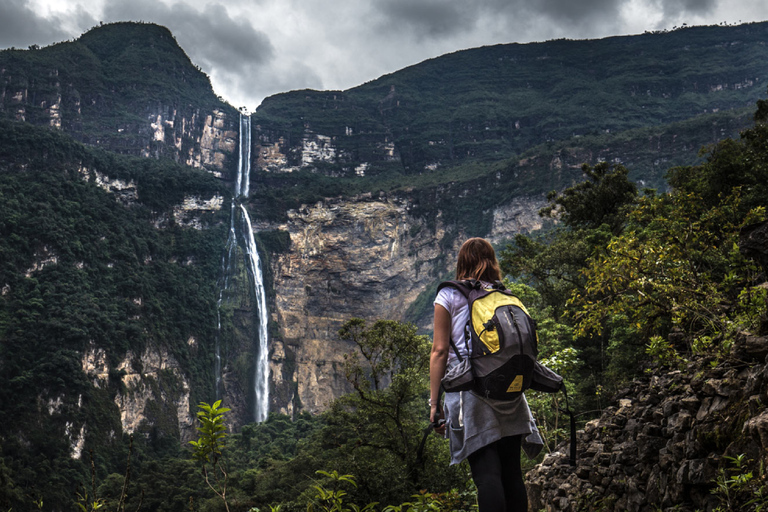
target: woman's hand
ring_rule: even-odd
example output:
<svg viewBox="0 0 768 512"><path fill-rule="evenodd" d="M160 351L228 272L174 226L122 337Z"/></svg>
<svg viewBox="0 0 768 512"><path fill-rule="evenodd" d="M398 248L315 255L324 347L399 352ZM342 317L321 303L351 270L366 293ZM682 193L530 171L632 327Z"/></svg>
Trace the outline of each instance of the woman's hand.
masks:
<svg viewBox="0 0 768 512"><path fill-rule="evenodd" d="M430 409L430 422L435 424L434 432L441 436L445 436L445 424L444 415L442 409L437 405L432 405Z"/></svg>

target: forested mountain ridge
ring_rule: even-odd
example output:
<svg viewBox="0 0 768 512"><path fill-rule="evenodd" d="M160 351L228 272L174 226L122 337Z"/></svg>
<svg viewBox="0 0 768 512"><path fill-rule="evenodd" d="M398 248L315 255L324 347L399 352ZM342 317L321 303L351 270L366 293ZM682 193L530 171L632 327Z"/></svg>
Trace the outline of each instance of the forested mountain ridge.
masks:
<svg viewBox="0 0 768 512"><path fill-rule="evenodd" d="M325 192L386 190L404 184L433 184L487 174L487 163L529 167L539 176L552 174L552 167L579 167L581 157L591 157L590 164L605 158L631 164L634 177L659 187L667 167L694 162L699 147L733 134L747 123L748 111L768 81L760 61L766 58L764 23L730 27L696 27L670 32L582 41L559 40L525 45L512 44L466 50L429 60L346 91L296 91L267 98L254 115L254 163L264 170L308 169L337 177L354 177L353 183L340 183ZM231 179L237 162L231 156L237 143L236 111L214 95L207 77L190 62L166 28L145 24L117 23L95 28L74 41L38 48L0 51L0 77L3 87L0 116L42 125L57 126L83 142L134 155L172 158L187 165L202 166ZM684 125L668 126L709 114L710 131ZM539 193L572 183L571 175L535 188ZM742 108L739 118L723 111Z"/></svg>
<svg viewBox="0 0 768 512"><path fill-rule="evenodd" d="M556 40L543 43L498 45L461 51L425 61L346 91L295 91L268 97L254 115L259 166L267 170L288 171L309 167L334 176L381 176L395 173L402 183L404 176L430 175L438 183L448 168L463 164L497 162L550 143L549 149L541 148L553 160L551 143L586 136L602 136L602 140L570 142L593 153L594 163L629 130L654 127L662 133L668 124L736 108L751 107L768 83L768 77L762 65L768 55L765 43L768 25L759 23L732 27L696 27L678 31L582 41ZM663 169L653 169L653 162L643 161L632 171L657 185L662 182ZM692 162L699 147L716 140L699 139L674 152L678 158L687 153L689 161L670 161L670 165ZM631 162L636 154L650 148L640 138L640 148L609 156ZM716 138L734 133L732 125ZM469 166L462 171L466 175L478 171ZM536 172L546 174L548 169L541 165Z"/></svg>
<svg viewBox="0 0 768 512"><path fill-rule="evenodd" d="M190 497L218 508L195 484L194 465L178 453L179 442L193 435L194 403L214 399L215 340L225 337L222 359L227 417L239 448L233 486L238 510L284 500L303 510L314 469L353 470L362 482L356 498L392 502L407 498L414 481L439 491L466 484L461 471L422 473L415 462L413 439L423 422L420 373L407 374L393 390L356 389L347 355L356 354L357 344L396 332L423 364L425 340L395 324L352 324L343 337L338 331L352 317L419 320L431 304L433 285L451 270L452 256L465 236L486 236L498 243L552 223L536 214L547 202L543 193L595 178L637 192L626 176L666 188L660 177L670 165L692 163L699 148L747 126L767 78L763 75L765 24L696 28L661 34L632 37L583 42L565 41L475 49L435 59L345 92L298 91L268 98L253 116L252 194L241 200L260 215L257 237L264 260L270 311L270 410L300 421L274 416L263 426L247 425L251 403L253 301L242 289L232 305L217 311L231 184L237 162L237 111L215 97L206 78L191 64L166 29L152 25L119 23L93 29L76 41L46 48L0 52L3 87L0 133L1 248L0 316L3 440L0 505L19 508L40 496L66 510L74 484L89 481L87 453L93 448L100 493L119 493L129 434L136 434L138 483L131 483L131 507L136 507L145 488L153 510L187 510ZM583 365L578 393L585 403L640 361L649 335L665 355L670 311L653 311L647 332L631 322L609 335L573 337L573 326L559 323L567 297L559 283L542 282L538 293L519 285L526 302L540 309L548 356L565 350L564 367ZM545 250L552 234L519 242L503 268L529 283L563 275L579 284L589 252L622 233L623 212L613 211L609 228L587 215L590 231L577 231ZM734 158L733 167L714 177L696 166L670 186L714 193L695 177L718 179L718 191L732 185L751 156ZM715 263L715 278L733 284L716 239L702 241L703 264ZM763 176L742 182L746 196L763 197ZM660 218L694 207L659 201ZM427 453L433 464L446 462L438 441L432 440ZM621 166L580 167L603 160L635 165L627 175ZM719 292L710 306L733 300L735 286ZM319 420L301 414L329 410ZM592 58L580 60L571 43ZM620 62L614 77L606 62ZM711 56L711 67L700 65L704 54ZM629 208L636 196L616 202Z"/></svg>

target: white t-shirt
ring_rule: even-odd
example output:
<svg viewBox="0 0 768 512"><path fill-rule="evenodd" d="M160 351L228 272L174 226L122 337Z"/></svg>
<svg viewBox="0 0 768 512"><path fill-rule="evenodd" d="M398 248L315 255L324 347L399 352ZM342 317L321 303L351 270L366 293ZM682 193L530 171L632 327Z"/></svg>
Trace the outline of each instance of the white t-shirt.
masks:
<svg viewBox="0 0 768 512"><path fill-rule="evenodd" d="M469 310L467 300L459 291L452 287L444 287L438 293L433 304L438 304L442 306L447 310L451 317L451 337L462 358L464 358L468 356L467 345L464 341L465 337L464 329L466 324L469 319ZM449 364L459 361L452 347L449 351ZM469 347L471 348L471 340L468 340Z"/></svg>
<svg viewBox="0 0 768 512"><path fill-rule="evenodd" d="M524 395L509 401L502 401L483 398L473 392L444 393L444 412L448 422L446 434L450 441L451 464L459 463L476 450L506 436L523 435L522 447L530 458L534 458L542 449L543 444ZM434 302L445 308L451 314L451 336L462 358L467 356L467 346L464 342L464 329L470 315L467 301L459 291L452 287L445 287L439 291ZM453 349L449 349L449 365L458 361ZM468 343L471 349L471 339Z"/></svg>

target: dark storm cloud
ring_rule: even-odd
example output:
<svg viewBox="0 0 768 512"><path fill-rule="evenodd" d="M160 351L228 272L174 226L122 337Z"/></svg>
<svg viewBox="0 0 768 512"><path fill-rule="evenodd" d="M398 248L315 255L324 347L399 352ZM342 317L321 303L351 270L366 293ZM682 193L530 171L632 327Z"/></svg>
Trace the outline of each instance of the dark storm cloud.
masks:
<svg viewBox="0 0 768 512"><path fill-rule="evenodd" d="M45 4L55 1L55 9L36 12L25 6L33 0L0 0L0 46L42 45L77 36L101 20L105 22L137 20L168 26L192 61L210 75L215 91L233 104L253 106L265 96L294 89L348 88L420 61L460 49L500 43L539 41L561 37L579 39L671 28L676 25L709 23L712 15L733 21L768 15L765 0L693 0L333 0L322 4L307 0L81 0L37 0ZM90 5L95 18L81 5Z"/></svg>
<svg viewBox="0 0 768 512"><path fill-rule="evenodd" d="M417 30L425 35L434 36L449 36L466 29L476 20L476 11L473 3L462 1L428 0L417 2L410 0L395 0L383 2L376 2L375 7L384 17L386 24L391 24L393 28L409 27Z"/></svg>
<svg viewBox="0 0 768 512"><path fill-rule="evenodd" d="M177 3L169 6L153 0L142 0L127 2L121 0L108 2L104 8L104 17L110 21L144 20L161 24L169 28L185 51L200 65L215 63L225 66L248 65L263 65L272 59L274 50L267 36L256 30L245 19L237 20L230 17L225 7L220 4L209 4L201 11L182 3Z"/></svg>
<svg viewBox="0 0 768 512"><path fill-rule="evenodd" d="M664 0L660 2L663 12L668 15L701 14L707 13L715 9L717 5L717 0Z"/></svg>
<svg viewBox="0 0 768 512"><path fill-rule="evenodd" d="M570 22L580 24L593 22L597 19L606 19L615 18L618 14L619 5L624 2L620 0L538 0L534 2L527 3L530 10L552 20L566 23Z"/></svg>
<svg viewBox="0 0 768 512"><path fill-rule="evenodd" d="M453 37L458 33L476 31L480 25L492 20L492 24L515 33L526 32L551 33L557 31L595 23L616 20L621 0L477 0L471 3L464 0L427 0L419 3L408 0L374 0L373 9L380 16L379 25L387 30L412 32L417 38L432 38ZM712 0L675 0L683 2L706 1Z"/></svg>
<svg viewBox="0 0 768 512"><path fill-rule="evenodd" d="M70 35L61 28L62 19L55 17L43 18L28 7L17 0L0 0L0 47L14 47L25 48L31 44L45 45L67 39Z"/></svg>

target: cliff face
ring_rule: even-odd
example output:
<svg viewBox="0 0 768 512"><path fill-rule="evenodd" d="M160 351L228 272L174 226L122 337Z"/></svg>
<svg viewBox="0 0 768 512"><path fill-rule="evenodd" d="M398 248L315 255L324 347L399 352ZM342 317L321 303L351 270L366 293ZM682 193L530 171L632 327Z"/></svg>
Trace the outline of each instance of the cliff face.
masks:
<svg viewBox="0 0 768 512"><path fill-rule="evenodd" d="M120 390L111 398L119 412L122 431L131 434L151 426L157 427L164 432L177 433L182 441L190 440L196 435L195 412L190 400L192 388L191 379L173 354L165 346L146 346L142 352L128 351L116 365L110 368L109 357L105 351L92 345L81 355L81 367L89 382L97 389L108 389L110 385L110 370L120 374ZM209 198L188 195L170 211L158 217L154 224L156 229L165 229L172 224L183 228L201 231L210 228L209 223L201 219L202 215L220 211L225 201L221 195L214 195ZM115 200L128 207L137 206L136 183L111 178L95 170L81 167L78 172L83 180L92 182L113 196ZM188 357L207 357L200 351L210 350L200 346L195 336L190 336L185 343ZM28 272L29 276L48 265L57 263L55 255L41 254ZM69 433L73 447L72 453L79 457L85 430L78 433ZM144 306L144 299L140 295L131 300L140 312ZM187 265L198 264L192 256L183 261L173 261L174 264ZM151 264L151 256L144 263Z"/></svg>
<svg viewBox="0 0 768 512"><path fill-rule="evenodd" d="M147 107L146 124L138 124L132 127L135 133L147 141L138 150L141 156L158 158L163 156L192 167L208 169L218 178L230 178L226 170L233 165L228 160L234 155L237 144L237 116L219 109L214 109L208 112L192 111L181 112L170 106ZM119 147L119 141L105 141L107 146L114 145Z"/></svg>
<svg viewBox="0 0 768 512"><path fill-rule="evenodd" d="M309 109L314 116L320 111L328 115L319 120L304 120L301 124L294 122L286 129L284 122L275 126L269 116L265 119L260 113L263 109L269 114L269 107L260 107L254 115L255 128L253 137L254 165L264 171L282 173L308 169L335 177L358 177L385 172L391 169L402 170L402 158L387 127L378 120L370 118L343 93L324 93L306 90L304 102L296 92L280 96L292 106L297 102L296 108ZM282 106L278 113L283 116ZM273 102L267 99L267 106Z"/></svg>
<svg viewBox="0 0 768 512"><path fill-rule="evenodd" d="M285 378L293 379L302 407L317 413L332 399L349 390L341 368L343 357L352 348L337 339L336 333L343 323L352 317L402 319L407 307L446 267L439 245L444 236L444 226L438 225L434 232L425 231L423 221L408 217L408 201L380 199L369 197L350 202L328 201L289 212L289 221L282 228L291 234L291 251L274 260L276 322L279 326L283 340L276 345L272 361L276 389L287 388ZM294 372L285 372L285 365L292 360ZM457 242L452 242L446 251L451 252Z"/></svg>
<svg viewBox="0 0 768 512"><path fill-rule="evenodd" d="M431 317L414 310L417 303L430 312L434 284L453 271L457 249L468 235L444 224L440 210L430 219L414 215L412 199L405 196L395 197L366 195L349 200L330 199L289 212L287 223L259 227L288 231L291 243L289 251L273 258L271 264L274 286L273 322L279 334L273 338L271 354L272 409L291 414L297 407L314 412L322 411L330 400L350 390L341 368L344 354L352 348L338 338L337 332L343 323L354 317L369 319L417 320L423 329L431 329ZM494 211L494 229L489 238L498 240L541 227L541 222L535 212L545 203L542 198L525 198Z"/></svg>
<svg viewBox="0 0 768 512"><path fill-rule="evenodd" d="M116 122L108 131L90 131L82 128L84 124L99 124L103 123L95 108L81 109L80 96L69 84L69 89L56 80L53 85L53 91L40 92L35 84L19 86L15 76L5 69L0 69L0 113L13 116L15 120L43 124L66 131L78 140L116 152L154 158L164 157L191 166L210 170L218 177L230 177L227 170L237 163L229 160L237 145L237 115L224 109L213 109L208 111L171 104L158 105L153 103L142 106L140 116ZM51 76L58 76L58 69L50 69ZM98 101L94 99L91 107L97 107Z"/></svg>
<svg viewBox="0 0 768 512"><path fill-rule="evenodd" d="M165 348L151 347L139 355L129 351L116 368L121 375L121 391L116 394L114 402L120 413L120 421L123 432L131 434L150 424L158 427L167 432L178 432L183 441L191 439L195 436L195 418L190 406L190 384L176 360ZM109 368L106 352L91 346L82 356L82 368L93 386L97 388L107 388L109 384ZM193 347L196 342L191 337L188 344Z"/></svg>

